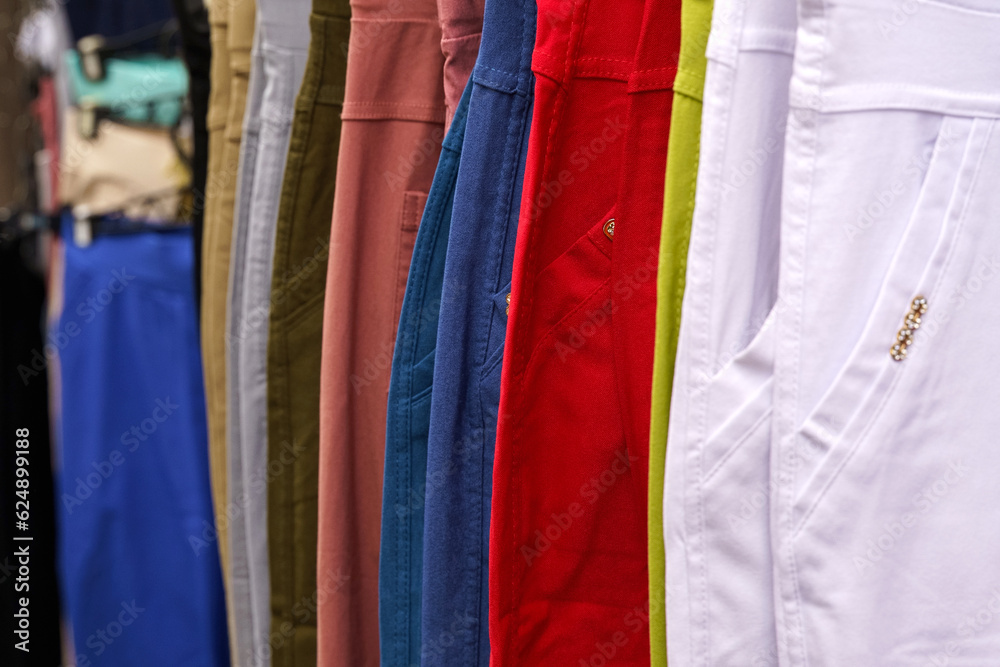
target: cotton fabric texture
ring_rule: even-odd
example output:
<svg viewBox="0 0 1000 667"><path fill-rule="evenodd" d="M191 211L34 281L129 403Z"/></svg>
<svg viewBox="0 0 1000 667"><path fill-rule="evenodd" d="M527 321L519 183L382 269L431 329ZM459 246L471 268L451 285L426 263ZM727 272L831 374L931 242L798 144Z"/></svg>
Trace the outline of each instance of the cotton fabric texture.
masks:
<svg viewBox="0 0 1000 667"><path fill-rule="evenodd" d="M442 72L444 66L436 3L430 0L404 4L389 1L361 0L353 3L343 121L331 232L324 314L320 406L319 509L317 582L336 581L334 593L318 599L318 660L322 665L373 666L379 663L378 608L378 565L387 392L395 334L414 242L440 150L445 112Z"/></svg>
<svg viewBox="0 0 1000 667"><path fill-rule="evenodd" d="M490 545L490 635L493 664L575 664L599 656L610 627L621 633L613 654L621 664L649 664L646 529L646 461L655 299L653 288L666 154L647 160L635 132L649 122L651 146L666 145L673 69L656 58L676 51L680 35L679 3L539 2L538 29L531 66L536 77L534 110L513 273L511 307L504 359L494 473ZM616 312L639 325L633 335L648 340L648 349L631 351L618 358ZM636 191L624 182L626 165L638 169L635 179L648 187ZM648 116L637 109L646 99L650 92L659 111ZM640 201L623 202L621 195L639 196ZM616 221L619 204L627 217ZM640 266L648 254L652 268Z"/></svg>
<svg viewBox="0 0 1000 667"><path fill-rule="evenodd" d="M781 665L908 664L988 664L1000 650L1000 628L982 621L994 606L1000 577L992 565L1000 554L1000 536L991 528L999 490L990 472L998 468L996 434L1000 419L993 402L998 374L996 357L987 353L998 292L997 265L1000 160L997 9L988 3L940 2L921 4L901 24L893 2L850 3L801 1L790 96L783 190L770 475L775 484L769 516L774 558L777 644Z"/></svg>
<svg viewBox="0 0 1000 667"><path fill-rule="evenodd" d="M663 500L667 595L667 651L669 664L705 665L776 662L770 543L768 539L769 466L774 310L776 301L783 152L796 18L794 3L717 0L708 44L699 165L667 440L665 493Z"/></svg>
<svg viewBox="0 0 1000 667"><path fill-rule="evenodd" d="M449 128L476 61L482 35L484 8L485 0L438 0L438 18L442 33L441 50L445 57L443 74L446 108L445 132Z"/></svg>
<svg viewBox="0 0 1000 667"><path fill-rule="evenodd" d="M466 127L468 96L467 92L460 102L444 142L415 243L399 320L388 396L379 575L380 657L382 666L419 664L421 653L421 597L423 542L423 493L426 481L427 443L433 393L432 383L442 287L454 199L455 185Z"/></svg>
<svg viewBox="0 0 1000 667"><path fill-rule="evenodd" d="M656 327L651 400L648 498L648 536L650 600L650 656L653 667L665 667L667 658L666 639L666 586L663 522L664 471L667 442L667 429L688 249L695 198L702 112L702 97L706 63L705 56L712 16L711 0L682 0L681 41L677 75L675 79L664 195L664 206L657 273Z"/></svg>
<svg viewBox="0 0 1000 667"><path fill-rule="evenodd" d="M65 241L64 307L50 334L68 336L58 358L60 419L57 458L58 565L65 614L72 627L76 664L176 666L181 664L211 667L229 663L222 581L212 525L205 419L191 274L192 246L190 230L117 233L105 223L88 248ZM71 238L72 217L64 215L63 239Z"/></svg>
<svg viewBox="0 0 1000 667"><path fill-rule="evenodd" d="M532 0L488 0L485 9L483 38L471 81L468 123L456 185L441 298L428 441L424 518L421 637L421 664L459 667L488 666L490 659L488 608L488 564L493 462L508 302L534 91L534 77L530 68L535 36L536 7Z"/></svg>
<svg viewBox="0 0 1000 667"><path fill-rule="evenodd" d="M309 38L310 0L287 2L258 0L256 30L242 140L230 263L227 320L227 457L229 474L228 497L233 519L230 524L231 556L231 603L237 618L236 630L240 664L270 665L270 597L267 518L267 341L275 236L285 161L291 130L295 96L304 74Z"/></svg>
<svg viewBox="0 0 1000 667"><path fill-rule="evenodd" d="M204 232L202 250L201 344L204 374L204 389L207 411L209 456L217 542L228 596L230 567L229 556L226 439L226 315L233 214L240 144L250 65L250 52L254 31L255 4L252 0L237 3L215 2L209 11L212 45L211 90L207 124L209 137L208 177L205 196ZM235 617L229 612L230 639L235 639ZM232 654L238 653L233 643Z"/></svg>
<svg viewBox="0 0 1000 667"><path fill-rule="evenodd" d="M332 578L316 579L318 488L320 364L324 294L341 120L351 8L347 0L313 0L310 22L310 43L304 78L297 94L275 233L267 356L267 530L270 573L270 641L272 666L315 666L317 645L315 600L338 592L340 583Z"/></svg>

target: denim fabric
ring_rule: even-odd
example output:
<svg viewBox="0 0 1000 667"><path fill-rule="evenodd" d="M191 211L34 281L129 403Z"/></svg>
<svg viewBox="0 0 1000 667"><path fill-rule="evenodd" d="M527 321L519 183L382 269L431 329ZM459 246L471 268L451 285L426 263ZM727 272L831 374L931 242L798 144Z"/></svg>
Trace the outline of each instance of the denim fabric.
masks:
<svg viewBox="0 0 1000 667"><path fill-rule="evenodd" d="M67 621L73 629L74 665L218 667L229 664L225 611L218 551L215 547L208 465L206 420L191 271L193 261L190 230L98 235L88 248L65 242L64 306L49 336L60 341L57 374L61 398L56 474L60 587ZM65 216L63 238L71 239L69 216Z"/></svg>
<svg viewBox="0 0 1000 667"><path fill-rule="evenodd" d="M438 321L456 183L465 132L470 90L468 85L460 100L450 129L445 139L414 246L394 350L388 400L379 573L379 611L381 666L404 666L415 665L419 661L423 525L424 521L422 497L426 470L427 446Z"/></svg>
<svg viewBox="0 0 1000 667"><path fill-rule="evenodd" d="M535 30L535 4L533 0L487 0L481 48L472 78L466 138L456 185L455 202L442 291L428 443L424 514L421 664L470 667L489 664L487 566L492 470L506 315L506 297L509 290L534 87L530 66Z"/></svg>
<svg viewBox="0 0 1000 667"><path fill-rule="evenodd" d="M228 431L230 547L231 559L231 607L236 619L236 638L240 665L270 665L270 653L266 650L270 629L270 613L267 514L267 351L272 271L278 207L290 137L295 97L304 74L309 37L310 0L277 3L273 0L258 0L254 56L244 127L230 269L227 358L229 414Z"/></svg>

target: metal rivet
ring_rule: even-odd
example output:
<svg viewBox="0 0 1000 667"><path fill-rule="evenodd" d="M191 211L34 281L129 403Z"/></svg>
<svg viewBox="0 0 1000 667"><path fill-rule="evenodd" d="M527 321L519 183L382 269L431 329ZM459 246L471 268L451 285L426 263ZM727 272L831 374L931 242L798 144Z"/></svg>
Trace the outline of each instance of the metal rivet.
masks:
<svg viewBox="0 0 1000 667"><path fill-rule="evenodd" d="M917 296L911 302L909 311L904 318L904 324L897 334L897 342L890 348L890 354L893 360L898 361L904 360L907 356L908 348L913 342L913 336L916 330L919 329L922 322L920 315L926 313L928 307L927 300L921 296Z"/></svg>

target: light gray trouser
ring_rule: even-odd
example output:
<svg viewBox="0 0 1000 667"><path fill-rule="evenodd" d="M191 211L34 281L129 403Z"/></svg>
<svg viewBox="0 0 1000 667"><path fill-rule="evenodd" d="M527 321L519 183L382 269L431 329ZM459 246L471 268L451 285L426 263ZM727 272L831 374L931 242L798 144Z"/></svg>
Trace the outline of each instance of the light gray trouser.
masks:
<svg viewBox="0 0 1000 667"><path fill-rule="evenodd" d="M275 234L284 168L288 149L296 95L304 73L309 43L310 0L258 0L253 60L240 157L236 212L234 221L227 318L227 367L229 411L228 435L230 539L231 545L231 605L236 616L236 665L255 667L269 665L270 599L267 528L267 341Z"/></svg>

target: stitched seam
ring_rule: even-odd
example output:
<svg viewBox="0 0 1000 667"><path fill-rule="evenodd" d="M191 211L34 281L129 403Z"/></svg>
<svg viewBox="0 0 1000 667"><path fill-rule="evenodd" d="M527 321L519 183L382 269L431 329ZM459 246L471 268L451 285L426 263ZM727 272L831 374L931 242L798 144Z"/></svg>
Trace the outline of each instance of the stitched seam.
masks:
<svg viewBox="0 0 1000 667"><path fill-rule="evenodd" d="M796 537L802 530L836 480L840 478L840 474L871 432L888 402L894 395L901 376L906 370L905 366L897 374L881 398L875 412L869 419L862 432L851 446L849 450L806 513L792 537ZM981 147L975 169L968 180L961 205L962 212L958 216L954 230L948 234L950 238L944 241L948 246L946 258L935 280L930 299L939 293L941 283L951 264L958 244L956 243L967 218L966 214L986 151ZM989 128L980 146L986 146L993 128ZM974 137L970 130L967 146L972 144ZM926 267L932 266L935 258L932 256ZM879 377L883 377L889 367L885 367Z"/></svg>
<svg viewBox="0 0 1000 667"><path fill-rule="evenodd" d="M772 408L768 407L754 422L733 444L724 455L710 470L705 476L704 483L707 485L714 476L724 467L726 462L730 460L752 434L763 424L767 421L772 413ZM712 443L712 437L707 437L704 442L704 446L707 447Z"/></svg>
<svg viewBox="0 0 1000 667"><path fill-rule="evenodd" d="M523 430L525 394L521 391L518 396L518 419L513 431L510 475L513 501L510 509L512 517L511 553L517 553L517 537L520 526L519 518L522 493L520 477L517 473L519 465L518 447L514 444ZM540 185L544 180L550 169L559 120L564 117L568 90L560 83L558 87L551 120L549 125L542 167L539 171ZM519 654L516 632L520 617L520 596L515 600L517 589L511 589L510 610L511 618L508 626L507 643L515 655ZM578 45L582 24L586 19L589 0L579 0L573 9L580 15L571 25L571 32L567 48L566 59ZM527 255L525 263L525 274L532 275L537 250L537 240L539 232L538 217L530 227L527 242ZM520 357L522 362L516 366L519 386L523 381L526 367L523 349L527 342L528 327L521 324L514 358ZM530 313L533 302L533 290L528 289L524 313ZM511 558L511 582L517 582L517 558ZM534 186L529 194L529 201L534 192ZM532 210L529 205L529 217Z"/></svg>
<svg viewBox="0 0 1000 667"><path fill-rule="evenodd" d="M538 350L546 343L556 338L556 331L564 328L565 323L593 300L594 296L604 289L611 282L611 277L605 279L594 289L581 299L579 303L575 306L555 323L546 329L545 333L541 336L538 342L533 348L525 365L525 374L530 366L535 357Z"/></svg>

